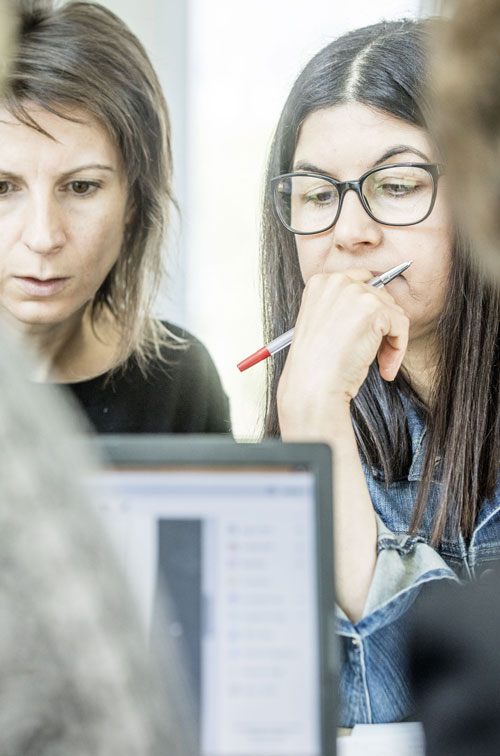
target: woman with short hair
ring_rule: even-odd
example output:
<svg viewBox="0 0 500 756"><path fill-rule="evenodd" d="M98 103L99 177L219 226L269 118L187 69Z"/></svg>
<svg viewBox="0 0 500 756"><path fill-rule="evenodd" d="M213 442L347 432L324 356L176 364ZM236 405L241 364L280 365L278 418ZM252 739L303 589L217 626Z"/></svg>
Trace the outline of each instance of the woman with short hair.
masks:
<svg viewBox="0 0 500 756"><path fill-rule="evenodd" d="M152 308L163 270L161 247L172 207L170 129L166 106L159 82L142 45L118 17L100 5L75 1L55 8L51 0L27 1L19 3L19 38L0 103L0 306L8 325L30 346L35 362L35 380L68 384L98 432L229 432L228 402L213 363L205 349L192 335L152 317Z"/></svg>

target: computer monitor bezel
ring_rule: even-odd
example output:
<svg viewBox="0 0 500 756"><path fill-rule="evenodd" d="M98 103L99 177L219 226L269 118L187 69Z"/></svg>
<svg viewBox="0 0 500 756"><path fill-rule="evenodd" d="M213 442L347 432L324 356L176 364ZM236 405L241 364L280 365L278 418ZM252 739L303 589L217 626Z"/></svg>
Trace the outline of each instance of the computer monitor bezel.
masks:
<svg viewBox="0 0 500 756"><path fill-rule="evenodd" d="M292 443L269 439L258 442L237 442L229 437L213 435L121 434L102 434L94 438L99 460L104 467L124 467L129 470L156 467L195 468L199 467L272 468L301 468L312 472L315 482L315 522L317 561L318 634L321 756L336 756L336 730L338 703L339 646L335 628L335 602L333 557L332 454L330 446L323 443Z"/></svg>

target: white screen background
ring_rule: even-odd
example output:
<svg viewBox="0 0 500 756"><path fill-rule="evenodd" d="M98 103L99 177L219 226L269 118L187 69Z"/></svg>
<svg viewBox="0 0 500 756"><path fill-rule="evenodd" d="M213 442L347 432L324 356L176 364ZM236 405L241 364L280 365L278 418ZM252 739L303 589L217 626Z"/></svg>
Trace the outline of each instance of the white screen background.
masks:
<svg viewBox="0 0 500 756"><path fill-rule="evenodd" d="M98 506L127 575L146 629L151 625L158 561L158 521L168 519L201 521L201 578L204 619L201 635L201 718L200 729L201 751L205 756L313 756L320 753L320 722L316 539L313 474L306 472L227 472L167 472L105 471L93 476L91 483Z"/></svg>

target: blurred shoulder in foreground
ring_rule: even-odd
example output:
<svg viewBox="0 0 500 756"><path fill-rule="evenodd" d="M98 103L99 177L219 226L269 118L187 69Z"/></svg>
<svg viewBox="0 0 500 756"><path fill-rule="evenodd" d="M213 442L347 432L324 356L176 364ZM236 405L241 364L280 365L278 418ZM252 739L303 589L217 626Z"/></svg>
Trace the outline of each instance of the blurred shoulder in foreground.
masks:
<svg viewBox="0 0 500 756"><path fill-rule="evenodd" d="M77 480L85 468L86 448L74 441L76 421L57 390L47 386L34 387L18 377L27 373L10 346L2 340L0 378L0 669L0 753L9 756L154 756L186 753L186 745L180 742L182 703L173 669L166 693L155 678L146 646L126 585L100 525Z"/></svg>
<svg viewBox="0 0 500 756"><path fill-rule="evenodd" d="M427 741L426 756L498 756L500 740L500 648L498 641L500 630L500 568L496 564L494 569L485 570L478 581L464 585L457 584L437 585L422 594L416 604L409 644L410 673L416 701L416 718L423 722Z"/></svg>

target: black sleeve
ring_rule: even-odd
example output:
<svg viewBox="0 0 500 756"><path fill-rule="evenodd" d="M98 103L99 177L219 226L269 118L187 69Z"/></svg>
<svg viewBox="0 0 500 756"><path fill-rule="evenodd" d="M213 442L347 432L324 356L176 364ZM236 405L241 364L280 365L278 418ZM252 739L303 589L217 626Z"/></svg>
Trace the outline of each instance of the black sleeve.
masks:
<svg viewBox="0 0 500 756"><path fill-rule="evenodd" d="M176 354L179 361L178 386L178 403L175 422L174 432L195 433L231 433L231 428L229 403L213 360L204 345L192 336L186 336L188 343L186 350L181 350Z"/></svg>

